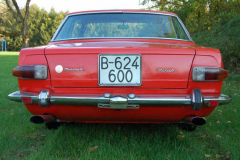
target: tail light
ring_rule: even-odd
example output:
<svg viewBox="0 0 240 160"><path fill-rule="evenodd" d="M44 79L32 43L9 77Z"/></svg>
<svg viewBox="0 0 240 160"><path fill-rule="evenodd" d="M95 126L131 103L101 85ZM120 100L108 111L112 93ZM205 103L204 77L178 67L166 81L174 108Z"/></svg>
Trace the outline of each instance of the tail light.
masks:
<svg viewBox="0 0 240 160"><path fill-rule="evenodd" d="M21 65L23 66L18 66L12 70L13 76L15 76L19 78L34 79L47 79L47 66L45 65Z"/></svg>
<svg viewBox="0 0 240 160"><path fill-rule="evenodd" d="M223 69L224 68L208 67L194 67L193 69L192 76L192 80L195 81L217 81L222 80L228 77L228 71Z"/></svg>

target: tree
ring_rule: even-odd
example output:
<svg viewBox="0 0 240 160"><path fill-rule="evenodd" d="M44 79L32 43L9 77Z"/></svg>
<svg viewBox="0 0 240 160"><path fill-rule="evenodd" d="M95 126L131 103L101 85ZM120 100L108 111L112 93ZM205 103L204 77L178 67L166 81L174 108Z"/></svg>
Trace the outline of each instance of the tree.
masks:
<svg viewBox="0 0 240 160"><path fill-rule="evenodd" d="M236 13L239 14L240 1L238 0L197 0L199 1L193 0L144 0L142 4L145 5L150 1L152 2L152 6L148 7L151 9L173 12L177 14L181 19L187 27L191 34L192 33L208 30L219 23L223 18L224 17L223 15L231 14L232 15Z"/></svg>
<svg viewBox="0 0 240 160"><path fill-rule="evenodd" d="M172 12L179 9L180 8L188 2L188 0L143 0L142 4L145 5L151 1L153 5L148 8L151 9L156 9L162 11L168 11Z"/></svg>
<svg viewBox="0 0 240 160"><path fill-rule="evenodd" d="M182 0L144 0L143 4L149 3L147 1L151 1L153 5L148 8L152 9L161 10L173 12L177 14L182 20L186 26L196 44L211 47L217 48L221 51L225 67L233 70L240 68L240 47L239 43L240 39L240 32L239 28L240 24L240 1L238 0Z"/></svg>
<svg viewBox="0 0 240 160"><path fill-rule="evenodd" d="M11 0L11 2L8 0L4 0L5 3L8 10L8 12L10 12L15 20L15 22L21 24L21 29L16 31L17 30L9 32L8 32L6 28L7 27L1 27L0 30L0 34L2 34L6 36L12 36L21 35L22 37L22 47L24 48L29 47L29 40L28 29L27 20L29 16L29 5L31 0L28 0L26 1L25 12L23 10L21 13L21 11L16 1L17 0Z"/></svg>

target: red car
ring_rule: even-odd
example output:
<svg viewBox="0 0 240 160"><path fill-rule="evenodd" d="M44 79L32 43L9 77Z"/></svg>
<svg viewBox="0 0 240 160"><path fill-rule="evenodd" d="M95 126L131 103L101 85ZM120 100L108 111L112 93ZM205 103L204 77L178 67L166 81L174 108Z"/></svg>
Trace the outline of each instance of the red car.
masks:
<svg viewBox="0 0 240 160"><path fill-rule="evenodd" d="M221 93L222 80L228 77L228 72L224 70L220 51L216 49L197 46L192 40L187 30L177 15L173 13L141 10L109 10L105 11L92 11L73 13L67 15L57 30L49 44L44 46L22 49L19 58L19 65L13 69L13 75L18 77L19 90L9 95L10 100L24 103L29 112L33 114L29 121L38 124L45 123L48 128L56 128L60 122L110 123L180 123L184 129L193 130L198 126L207 123L203 117L208 115L219 105L226 104L232 101L230 97Z"/></svg>

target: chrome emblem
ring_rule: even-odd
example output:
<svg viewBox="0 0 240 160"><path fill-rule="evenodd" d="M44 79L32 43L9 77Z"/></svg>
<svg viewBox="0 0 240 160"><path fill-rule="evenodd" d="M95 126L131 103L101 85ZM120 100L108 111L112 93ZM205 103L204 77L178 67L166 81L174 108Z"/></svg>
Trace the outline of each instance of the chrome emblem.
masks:
<svg viewBox="0 0 240 160"><path fill-rule="evenodd" d="M176 70L174 69L158 69L158 72L174 72Z"/></svg>
<svg viewBox="0 0 240 160"><path fill-rule="evenodd" d="M83 71L83 68L64 68L64 71Z"/></svg>
<svg viewBox="0 0 240 160"><path fill-rule="evenodd" d="M57 73L61 73L63 71L63 67L61 65L57 65L55 68L55 70Z"/></svg>

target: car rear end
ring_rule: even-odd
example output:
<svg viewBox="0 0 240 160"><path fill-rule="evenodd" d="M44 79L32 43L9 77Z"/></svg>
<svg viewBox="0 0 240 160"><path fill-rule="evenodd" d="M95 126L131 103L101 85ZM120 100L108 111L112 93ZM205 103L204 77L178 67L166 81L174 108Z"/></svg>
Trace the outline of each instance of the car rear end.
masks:
<svg viewBox="0 0 240 160"><path fill-rule="evenodd" d="M58 30L48 46L25 49L21 51L19 59L19 66L13 69L13 74L18 77L20 91L15 92L9 95L10 99L24 103L27 109L34 115L30 120L35 123L62 122L111 123L175 123L184 122L202 126L206 121L202 118L208 115L219 105L228 103L232 100L228 95L221 94L222 80L227 78L227 71L223 69L223 65L220 52L215 49L200 47L194 44L177 16L164 13L151 13L125 12L113 13L109 11L102 13L82 13L68 16ZM111 21L111 26L105 24ZM147 29L150 24L153 29ZM160 33L158 27L163 27ZM148 25L144 23L151 21Z"/></svg>

